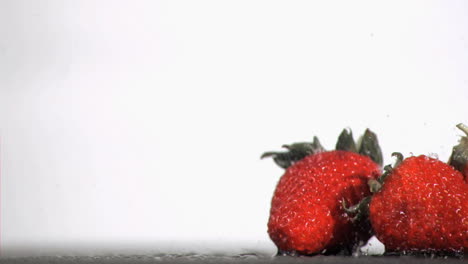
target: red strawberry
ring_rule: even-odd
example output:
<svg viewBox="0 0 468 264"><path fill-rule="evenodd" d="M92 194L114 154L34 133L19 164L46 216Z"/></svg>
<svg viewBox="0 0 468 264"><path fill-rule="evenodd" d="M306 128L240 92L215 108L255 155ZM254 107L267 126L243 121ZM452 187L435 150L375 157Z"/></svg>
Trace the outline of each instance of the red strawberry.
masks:
<svg viewBox="0 0 468 264"><path fill-rule="evenodd" d="M342 202L343 198L348 204L355 204L370 193L367 186L368 180L376 178L380 173L380 163L382 159L375 134L367 129L358 152L369 154L375 161L367 156L352 152L346 149L356 149L352 134L344 130L336 146L338 150L325 152L315 137L313 143L301 143L288 146L289 152L267 152L262 157L273 156L276 163L286 169L277 186L272 200L268 228L269 236L277 246L280 254L314 254L332 252L352 246L357 236L357 229L352 220L343 209Z"/></svg>
<svg viewBox="0 0 468 264"><path fill-rule="evenodd" d="M377 237L385 246L387 252L400 252L404 251L421 252L467 252L468 248L468 186L462 174L451 166L436 159L422 155L417 157L411 157L401 161L402 157L400 157L397 167L393 169L389 168L382 178L385 180L380 190L375 193L370 202L369 211L370 222Z"/></svg>
<svg viewBox="0 0 468 264"><path fill-rule="evenodd" d="M465 178L468 178L468 127L462 124L459 124L456 126L466 134L466 136L462 137L459 144L453 148L452 154L449 161L449 164L453 166L458 170L462 172Z"/></svg>

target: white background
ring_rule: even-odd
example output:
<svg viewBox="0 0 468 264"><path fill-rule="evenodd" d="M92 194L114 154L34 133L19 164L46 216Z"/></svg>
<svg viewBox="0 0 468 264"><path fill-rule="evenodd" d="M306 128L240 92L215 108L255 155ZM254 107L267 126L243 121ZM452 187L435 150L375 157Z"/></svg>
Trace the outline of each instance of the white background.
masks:
<svg viewBox="0 0 468 264"><path fill-rule="evenodd" d="M436 153L444 162L461 134L454 126L460 122L468 123L468 5L466 1L81 1L5 1L0 1L0 64L1 244L3 248L13 245L50 243L55 245L119 241L135 243L208 241L214 244L249 243L275 250L266 233L269 204L275 185L282 173L270 160L259 160L262 151L279 149L282 144L310 140L317 134L326 148L333 149L338 133L345 127L352 128L356 137L367 127L378 133L386 163L391 163L390 152L399 151L406 155Z"/></svg>

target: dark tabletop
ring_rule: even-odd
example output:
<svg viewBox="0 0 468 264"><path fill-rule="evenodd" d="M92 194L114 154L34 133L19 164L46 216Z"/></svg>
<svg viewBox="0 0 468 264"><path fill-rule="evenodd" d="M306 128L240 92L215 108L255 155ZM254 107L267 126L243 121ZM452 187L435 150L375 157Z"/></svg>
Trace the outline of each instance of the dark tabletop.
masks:
<svg viewBox="0 0 468 264"><path fill-rule="evenodd" d="M328 263L332 264L345 263L349 264L358 263L371 263L376 264L399 263L409 263L413 264L424 263L462 263L466 260L462 257L451 257L409 256L363 256L355 257L333 256L292 257L286 256L277 256L273 257L253 254L245 254L229 256L230 255L220 255L176 254L162 254L158 255L120 255L98 256L50 256L22 257L14 257L0 258L0 263L10 263L14 264L19 263L61 263L70 264L93 263L133 263L137 264L142 263L189 263L193 264L204 263L278 263Z"/></svg>

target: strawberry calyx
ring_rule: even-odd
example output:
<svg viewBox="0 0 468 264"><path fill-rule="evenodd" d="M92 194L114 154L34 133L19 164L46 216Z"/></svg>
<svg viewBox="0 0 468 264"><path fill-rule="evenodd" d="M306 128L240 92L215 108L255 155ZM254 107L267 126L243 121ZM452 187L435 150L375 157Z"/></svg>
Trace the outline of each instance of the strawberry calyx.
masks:
<svg viewBox="0 0 468 264"><path fill-rule="evenodd" d="M355 215L351 218L352 222L354 222L361 221L359 220L364 219L368 216L369 210L369 204L371 200L371 196L366 196L368 197L363 198L359 203L352 206L348 207L344 198L343 198L341 202L344 210L348 215Z"/></svg>
<svg viewBox="0 0 468 264"><path fill-rule="evenodd" d="M356 144L354 140L353 135L351 130L343 129L342 133L339 135L338 140L335 147L336 150L341 150L353 152L358 152L357 149Z"/></svg>
<svg viewBox="0 0 468 264"><path fill-rule="evenodd" d="M337 150L343 150L358 153L362 155L367 156L381 167L383 163L382 153L375 133L374 133L367 128L364 134L360 139L358 145L354 140L353 135L351 130L344 129L339 136L335 148ZM281 168L286 169L298 161L309 155L326 151L321 144L315 135L312 142L301 142L288 145L283 145L282 147L287 149L287 151L281 152L270 151L262 154L260 158L272 157L275 163Z"/></svg>
<svg viewBox="0 0 468 264"><path fill-rule="evenodd" d="M381 151L376 134L368 129L366 129L363 136L359 139L358 144L354 141L353 136L351 130L344 129L340 135L337 142L335 149L338 150L342 150L354 152L358 153L362 155L367 156L380 166L382 166L383 162L382 152Z"/></svg>
<svg viewBox="0 0 468 264"><path fill-rule="evenodd" d="M467 177L468 169L468 126L465 125L461 123L457 125L457 129L458 128L465 133L465 136L462 136L459 142L459 144L453 147L452 153L449 159L448 163L452 166L457 170L463 173L465 177Z"/></svg>
<svg viewBox="0 0 468 264"><path fill-rule="evenodd" d="M377 139L377 135L368 129L366 129L364 134L361 138L360 141L360 145L358 153L362 155L370 157L374 162L381 166L383 165L383 159L382 152Z"/></svg>
<svg viewBox="0 0 468 264"><path fill-rule="evenodd" d="M400 165L404 158L402 154L398 152L393 152L391 156L396 158L396 160L393 166L389 164L384 167L384 172L377 180L373 180L373 179L368 182L368 184L372 193L375 193L379 191L384 183L387 177L392 173L394 169Z"/></svg>
<svg viewBox="0 0 468 264"><path fill-rule="evenodd" d="M261 159L268 157L273 157L274 162L280 167L285 169L289 167L296 162L304 158L309 155L314 154L325 151L323 147L315 135L312 142L305 142L295 143L288 145L281 146L289 151L281 152L266 152L261 155Z"/></svg>

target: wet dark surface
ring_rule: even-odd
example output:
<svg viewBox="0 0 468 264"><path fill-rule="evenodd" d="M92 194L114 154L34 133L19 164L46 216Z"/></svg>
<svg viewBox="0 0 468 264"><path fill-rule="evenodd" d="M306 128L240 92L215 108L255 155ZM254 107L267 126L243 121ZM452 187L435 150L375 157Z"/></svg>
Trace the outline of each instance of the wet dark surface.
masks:
<svg viewBox="0 0 468 264"><path fill-rule="evenodd" d="M435 257L409 256L364 256L354 257L332 256L294 257L279 256L273 257L255 255L257 254L223 255L173 254L161 254L157 255L120 255L98 256L52 256L30 257L19 257L1 258L0 263L63 263L67 264L96 263L157 263L190 263L194 264L201 263L294 263L373 263L379 264L390 263L464 263L466 259L459 257Z"/></svg>

